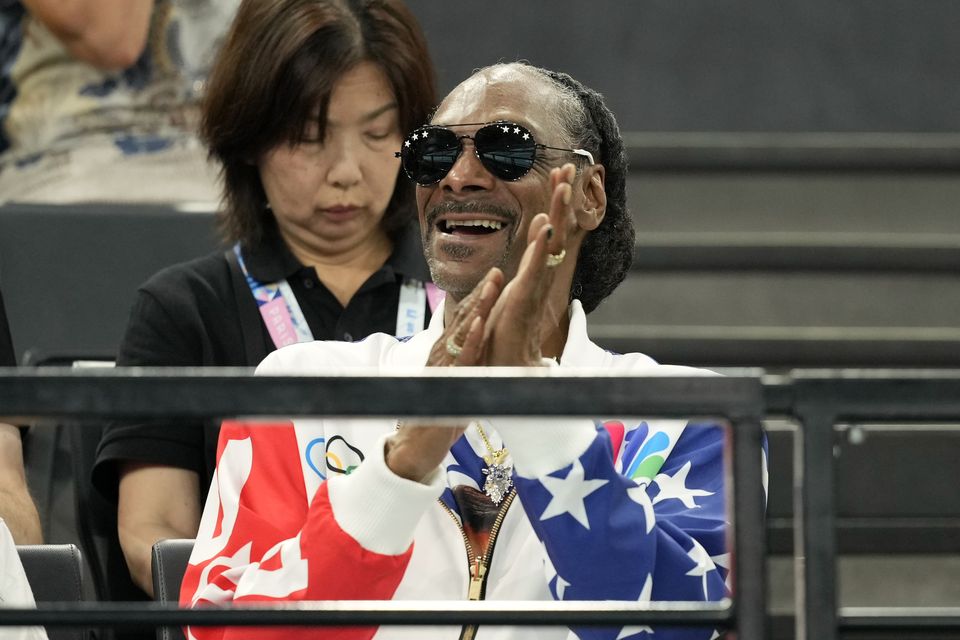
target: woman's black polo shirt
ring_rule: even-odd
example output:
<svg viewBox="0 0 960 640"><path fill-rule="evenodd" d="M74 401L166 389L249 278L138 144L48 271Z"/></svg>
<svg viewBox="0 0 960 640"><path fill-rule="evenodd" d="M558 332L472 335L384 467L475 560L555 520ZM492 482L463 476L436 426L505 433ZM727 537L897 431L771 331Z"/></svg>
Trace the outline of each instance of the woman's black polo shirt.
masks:
<svg viewBox="0 0 960 640"><path fill-rule="evenodd" d="M118 366L256 366L274 347L251 293L232 272L223 252L163 269L139 288L117 359ZM285 278L295 295L315 339L358 340L376 332L395 334L401 286L405 279L429 280L417 223L412 223L397 236L393 252L381 269L370 276L344 308L317 277L313 267L303 267L274 231L255 251L244 251L244 261L252 276L264 283ZM118 485L117 462L127 460L189 469L199 473L202 504L214 469L219 424L188 424L165 421L145 424L114 424L104 429L93 474L94 485L108 498L116 500ZM245 338L243 326L258 326L260 335Z"/></svg>

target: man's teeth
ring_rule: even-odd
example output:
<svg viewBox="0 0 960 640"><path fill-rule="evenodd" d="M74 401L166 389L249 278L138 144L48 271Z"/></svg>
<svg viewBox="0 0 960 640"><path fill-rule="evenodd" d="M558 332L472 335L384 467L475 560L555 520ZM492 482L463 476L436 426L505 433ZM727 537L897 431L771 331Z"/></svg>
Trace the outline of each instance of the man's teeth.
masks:
<svg viewBox="0 0 960 640"><path fill-rule="evenodd" d="M499 230L503 228L503 223L499 221L489 220L446 220L444 223L448 230L457 227L482 227L494 230Z"/></svg>

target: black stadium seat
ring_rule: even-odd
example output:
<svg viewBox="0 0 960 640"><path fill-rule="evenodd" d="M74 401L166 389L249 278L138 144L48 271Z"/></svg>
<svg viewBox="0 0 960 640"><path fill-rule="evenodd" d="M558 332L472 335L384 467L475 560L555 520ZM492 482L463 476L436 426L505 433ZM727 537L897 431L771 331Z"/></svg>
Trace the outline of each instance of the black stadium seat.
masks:
<svg viewBox="0 0 960 640"><path fill-rule="evenodd" d="M74 544L49 544L47 545L18 545L17 550L37 602L79 602L83 600L82 558L79 549ZM50 640L86 640L91 637L89 630L73 628L48 628L47 633Z"/></svg>
<svg viewBox="0 0 960 640"><path fill-rule="evenodd" d="M152 571L155 600L164 603L177 603L179 599L180 587L194 543L193 539L171 539L158 541L153 547L152 560ZM157 640L183 640L184 636L178 627L157 627Z"/></svg>
<svg viewBox="0 0 960 640"><path fill-rule="evenodd" d="M212 212L184 211L172 206L99 204L95 205L42 205L10 204L0 207L0 280L18 362L29 365L55 356L74 358L96 354L114 359L138 286L163 267L207 254L218 247Z"/></svg>

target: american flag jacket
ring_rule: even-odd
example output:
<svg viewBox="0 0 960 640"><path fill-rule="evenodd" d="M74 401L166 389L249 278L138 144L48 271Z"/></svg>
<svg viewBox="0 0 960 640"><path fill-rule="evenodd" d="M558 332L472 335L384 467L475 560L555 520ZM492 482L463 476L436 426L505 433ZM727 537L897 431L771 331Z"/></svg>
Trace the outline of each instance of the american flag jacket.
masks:
<svg viewBox="0 0 960 640"><path fill-rule="evenodd" d="M218 448L218 462L181 592L182 605L289 601L407 599L715 601L727 596L729 558L723 461L724 435L720 426L674 420L489 418L480 422L490 445L509 450L514 488L502 503L485 554L472 551L455 495L459 487L484 487L486 444L472 425L456 443L441 466L421 484L395 476L384 463L383 447L398 421L383 419L297 419L288 421L223 423ZM484 626L463 628L451 626L318 628L188 628L189 637L204 640L239 637L384 638L605 638L704 639L717 637L712 628L569 628L545 625L541 627ZM420 372L442 328L443 309L438 309L429 328L406 341L379 333L359 343L317 342L297 344L272 353L257 370L259 376L343 372ZM709 375L703 370L658 365L642 354L614 355L588 340L585 314L574 300L567 343L556 371L568 368L602 369L634 375Z"/></svg>

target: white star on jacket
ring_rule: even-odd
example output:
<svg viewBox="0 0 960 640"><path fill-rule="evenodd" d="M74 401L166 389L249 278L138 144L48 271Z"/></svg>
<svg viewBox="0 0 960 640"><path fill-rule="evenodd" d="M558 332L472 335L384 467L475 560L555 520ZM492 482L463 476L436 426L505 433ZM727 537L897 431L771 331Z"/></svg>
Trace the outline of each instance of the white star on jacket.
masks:
<svg viewBox="0 0 960 640"><path fill-rule="evenodd" d="M654 635L654 630L648 626L628 626L622 628L616 640L623 640L641 634L646 634L652 636Z"/></svg>
<svg viewBox="0 0 960 640"><path fill-rule="evenodd" d="M549 584L556 577L556 595L558 600L562 600L566 587L570 586L570 583L565 581L557 572L547 551L545 544L541 540L541 548L543 556L544 568L547 583Z"/></svg>
<svg viewBox="0 0 960 640"><path fill-rule="evenodd" d="M732 582L733 574L730 570L731 564L731 553L726 553L714 556L710 556L711 560L719 567L724 569L728 572L724 582L725 586L731 591L733 590L733 586Z"/></svg>
<svg viewBox="0 0 960 640"><path fill-rule="evenodd" d="M586 529L590 529L584 501L587 496L609 482L604 479L584 480L584 470L579 460L575 460L567 477L562 479L550 476L545 476L538 479L552 496L550 501L540 517L541 521L557 516L568 513Z"/></svg>
<svg viewBox="0 0 960 640"><path fill-rule="evenodd" d="M653 480L661 490L653 500L654 505L664 500L673 498L681 500L684 506L691 509L698 507L693 498L697 496L709 496L714 492L698 489L690 489L686 487L686 479L691 467L691 462L687 461L672 477L666 474L658 474Z"/></svg>
<svg viewBox="0 0 960 640"><path fill-rule="evenodd" d="M646 484L632 487L626 491L629 498L638 504L643 508L646 525L646 533L649 534L653 529L655 522L655 514L653 505L646 490Z"/></svg>
<svg viewBox="0 0 960 640"><path fill-rule="evenodd" d="M622 640L631 636L641 634L645 634L654 635L654 630L650 627L645 625L639 626L627 626L623 627L618 635L616 640ZM652 596L652 574L648 574L640 595L637 602L641 602L650 603Z"/></svg>
<svg viewBox="0 0 960 640"><path fill-rule="evenodd" d="M709 599L707 584L707 574L711 571L716 571L716 566L705 548L698 542L694 539L692 548L686 552L688 557L697 564L686 573L687 576L697 576L702 577L702 586L705 599Z"/></svg>

